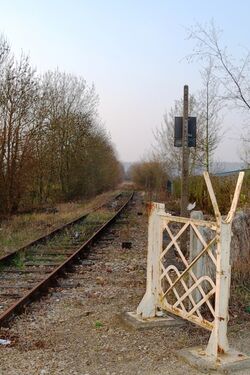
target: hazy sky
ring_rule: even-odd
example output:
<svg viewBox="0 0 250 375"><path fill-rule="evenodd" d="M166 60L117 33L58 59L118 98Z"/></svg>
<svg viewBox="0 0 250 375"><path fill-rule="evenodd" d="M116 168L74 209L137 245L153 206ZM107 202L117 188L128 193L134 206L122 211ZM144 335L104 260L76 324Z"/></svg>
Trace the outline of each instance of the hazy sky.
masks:
<svg viewBox="0 0 250 375"><path fill-rule="evenodd" d="M208 1L182 0L149 1L145 0L49 0L0 0L0 31L6 35L16 55L22 50L30 56L32 63L40 73L57 67L61 70L83 76L89 84L94 83L100 98L100 114L122 161L134 161L147 154L153 140L152 131L161 124L164 112L174 104L174 100L182 97L183 84L188 84L192 93L200 89L200 66L196 64L188 64L183 58L192 51L193 42L186 39L187 34L185 28L197 22L208 22L213 18L216 24L224 30L223 41L236 55L242 52L241 47L250 47L249 17L250 11L250 2L246 0L236 1L212 0ZM224 128L232 129L225 134L217 155L220 160L237 161L239 144L234 138L239 138L242 119L230 110L224 120Z"/></svg>

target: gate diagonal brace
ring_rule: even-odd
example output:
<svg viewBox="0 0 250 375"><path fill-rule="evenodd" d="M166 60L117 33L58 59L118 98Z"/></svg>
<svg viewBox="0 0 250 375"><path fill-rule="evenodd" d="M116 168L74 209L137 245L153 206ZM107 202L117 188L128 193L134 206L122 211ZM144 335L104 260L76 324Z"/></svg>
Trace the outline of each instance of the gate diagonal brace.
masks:
<svg viewBox="0 0 250 375"><path fill-rule="evenodd" d="M135 312L125 313L125 321L136 328L147 328L166 325L166 326L177 325L186 320L211 331L207 348L199 348L183 349L177 353L184 360L203 371L211 370L226 371L238 369L250 368L250 357L228 347L227 328L229 317L228 308L230 292L231 269L230 260L230 247L232 232L232 222L235 214L245 172L240 172L229 212L224 221L220 211L209 175L206 171L204 177L214 211L215 221L206 221L191 215L191 218L173 216L165 212L165 205L161 203L151 203L151 209L149 217L148 230L147 277L145 293ZM196 250L191 253L196 255L189 259L177 241L184 232L190 230L190 246L197 246ZM172 246L184 264L184 270L178 270L170 258L165 257ZM170 236L170 242L167 247L163 249L163 233L166 229ZM168 226L172 223L184 225L177 233L173 233ZM214 234L209 242L205 238L204 227ZM206 257L214 269L212 273L204 264ZM162 284L165 279L169 286L165 291ZM170 276L170 272L176 268L175 279ZM210 315L203 315L206 308ZM170 291L174 300L169 299ZM191 241L191 235L197 239ZM211 289L207 290L209 284Z"/></svg>

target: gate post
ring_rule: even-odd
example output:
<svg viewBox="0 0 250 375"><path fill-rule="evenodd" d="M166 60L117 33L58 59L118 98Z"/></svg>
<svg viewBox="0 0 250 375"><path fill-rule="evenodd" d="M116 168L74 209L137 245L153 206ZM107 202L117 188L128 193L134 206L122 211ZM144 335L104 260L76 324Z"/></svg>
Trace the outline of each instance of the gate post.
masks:
<svg viewBox="0 0 250 375"><path fill-rule="evenodd" d="M194 231L191 226L190 231L190 259L191 261L196 258L197 255L202 251L203 247L202 243L201 242L197 236L196 236ZM197 278L199 279L201 276L206 275L206 266L204 258L201 257L196 263L193 267L193 271ZM204 218L202 211L192 211L190 215L191 221L192 219L203 220ZM202 296L198 288L194 288L196 289L193 292L193 296L195 303L198 303L202 297ZM202 236L203 238L204 234L204 230L202 226L201 226L197 228Z"/></svg>
<svg viewBox="0 0 250 375"><path fill-rule="evenodd" d="M160 256L162 249L163 238L162 229L162 223L161 219L160 214L165 214L165 205L160 203L152 203L149 217L148 238L147 270L146 292L137 309L137 314L142 316L142 318L148 318L156 316L156 309L158 300L160 283Z"/></svg>
<svg viewBox="0 0 250 375"><path fill-rule="evenodd" d="M222 354L229 351L229 346L227 336L227 324L229 319L228 308L230 293L231 270L230 261L231 226L232 222L226 223L221 218L219 228L217 250L216 284L215 317L213 330L210 337L208 345L206 349L206 354L217 358L218 354Z"/></svg>

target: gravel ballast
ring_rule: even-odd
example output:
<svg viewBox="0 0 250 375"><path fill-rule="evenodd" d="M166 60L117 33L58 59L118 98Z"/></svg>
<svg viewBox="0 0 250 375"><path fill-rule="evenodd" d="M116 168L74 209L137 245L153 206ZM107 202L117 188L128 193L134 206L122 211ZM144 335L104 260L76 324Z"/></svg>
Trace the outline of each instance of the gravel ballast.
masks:
<svg viewBox="0 0 250 375"><path fill-rule="evenodd" d="M0 346L0 375L52 375L56 374L95 375L137 374L146 375L195 375L200 373L179 360L175 354L175 350L208 343L209 333L189 323L183 327L155 328L148 330L136 330L126 325L120 317L123 312L135 310L145 291L147 239L147 214L141 195L137 193L133 204L104 240L95 245L88 259L76 267L76 272L68 275L68 278L60 280L60 286L50 291L49 295L32 305L25 314L16 319L9 329L1 329L0 338L10 338L12 346ZM244 352L249 352L250 336L250 322L240 320L238 323L229 327L229 340L233 347ZM122 248L122 241L131 241L132 249Z"/></svg>

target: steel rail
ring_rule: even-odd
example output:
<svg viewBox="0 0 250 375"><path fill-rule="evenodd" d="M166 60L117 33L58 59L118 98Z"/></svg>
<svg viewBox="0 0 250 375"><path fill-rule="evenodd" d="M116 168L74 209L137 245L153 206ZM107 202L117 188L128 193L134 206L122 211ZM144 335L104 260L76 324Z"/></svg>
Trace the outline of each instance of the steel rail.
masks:
<svg viewBox="0 0 250 375"><path fill-rule="evenodd" d="M72 267L72 263L77 263L85 254L89 252L89 249L92 244L97 241L102 234L111 226L132 199L134 193L132 192L129 197L126 201L112 217L106 222L87 240L70 256L63 263L57 267L45 278L37 284L15 303L0 315L0 326L8 325L8 324L16 315L21 314L24 310L32 301L37 300L43 295L47 293L48 288L54 286L58 277L65 275L65 271Z"/></svg>
<svg viewBox="0 0 250 375"><path fill-rule="evenodd" d="M0 263L6 263L8 262L20 252L27 250L28 248L42 243L45 242L64 230L65 229L85 219L89 215L109 203L111 202L109 201L105 203L104 203L99 206L95 207L93 210L88 211L84 214L54 229L45 235L41 236L36 239L29 242L16 250L13 251L1 257L0 258ZM121 193L119 193L112 199L118 199L121 195Z"/></svg>

